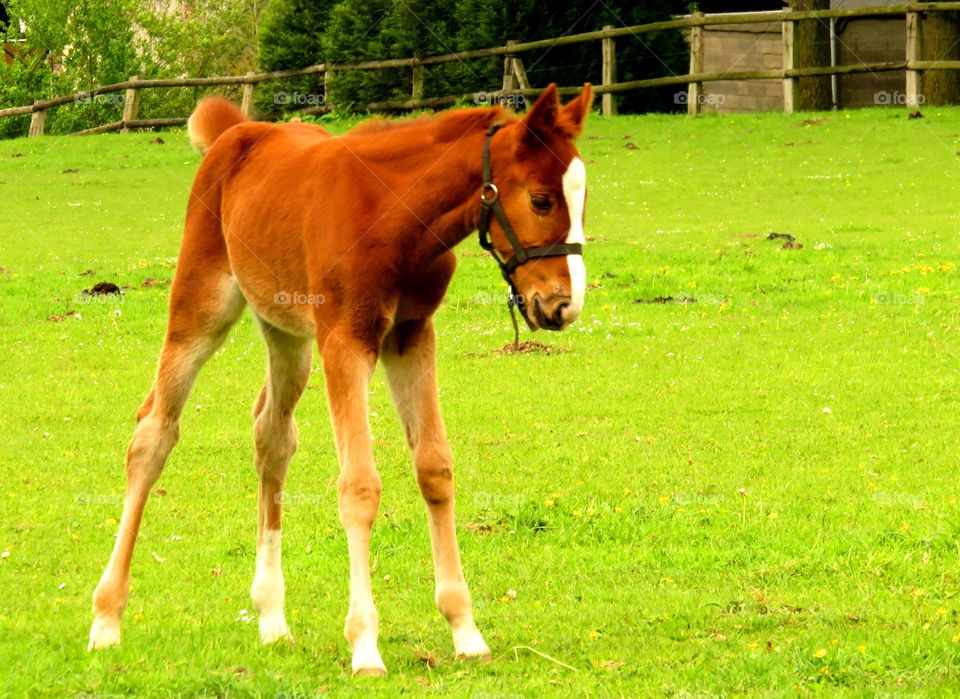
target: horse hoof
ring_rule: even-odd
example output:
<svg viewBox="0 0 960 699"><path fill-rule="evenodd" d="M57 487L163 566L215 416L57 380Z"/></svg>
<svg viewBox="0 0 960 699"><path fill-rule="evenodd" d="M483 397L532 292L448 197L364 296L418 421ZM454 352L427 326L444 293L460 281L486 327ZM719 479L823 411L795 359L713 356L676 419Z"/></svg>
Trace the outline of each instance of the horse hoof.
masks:
<svg viewBox="0 0 960 699"><path fill-rule="evenodd" d="M120 628L119 619L110 619L106 617L96 617L91 627L87 651L91 651L116 646L120 644Z"/></svg>
<svg viewBox="0 0 960 699"><path fill-rule="evenodd" d="M454 636L455 655L458 660L475 660L483 662L489 662L492 658L490 650L480 633L475 630L460 632Z"/></svg>
<svg viewBox="0 0 960 699"><path fill-rule="evenodd" d="M282 614L279 615L266 617L260 619L259 629L261 641L263 645L269 645L283 640L293 645L294 639Z"/></svg>
<svg viewBox="0 0 960 699"><path fill-rule="evenodd" d="M458 661L481 663L486 664L492 662L492 655L489 651L488 652L475 654L459 653L455 656Z"/></svg>
<svg viewBox="0 0 960 699"><path fill-rule="evenodd" d="M387 673L385 667L371 667L367 668L358 668L353 671L353 677L359 678L360 677L374 677L385 676Z"/></svg>

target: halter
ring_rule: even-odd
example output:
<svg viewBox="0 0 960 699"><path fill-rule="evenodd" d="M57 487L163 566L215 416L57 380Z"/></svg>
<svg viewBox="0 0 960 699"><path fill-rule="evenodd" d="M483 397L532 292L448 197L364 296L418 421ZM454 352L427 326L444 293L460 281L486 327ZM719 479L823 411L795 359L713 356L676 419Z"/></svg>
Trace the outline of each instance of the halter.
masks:
<svg viewBox="0 0 960 699"><path fill-rule="evenodd" d="M480 246L491 254L500 268L503 277L511 289L508 303L518 343L519 330L514 313L514 307L521 307L521 314L531 330L535 329L526 314L522 312L523 298L509 276L515 269L532 259L571 255L582 255L582 243L561 243L532 247L524 247L517 237L500 202L499 189L493 181L490 159L490 149L492 138L504 124L494 124L489 128L483 148L482 169L483 181L480 196L482 205L478 229ZM491 210L496 218L513 250L513 255L508 259L502 258L491 243L489 232L489 223Z"/></svg>

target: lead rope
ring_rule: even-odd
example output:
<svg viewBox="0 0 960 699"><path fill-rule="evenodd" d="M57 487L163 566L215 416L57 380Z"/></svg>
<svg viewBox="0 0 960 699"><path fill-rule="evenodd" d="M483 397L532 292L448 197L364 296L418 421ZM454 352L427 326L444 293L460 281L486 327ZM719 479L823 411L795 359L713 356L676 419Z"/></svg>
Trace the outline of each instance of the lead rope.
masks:
<svg viewBox="0 0 960 699"><path fill-rule="evenodd" d="M512 289L508 301L508 306L515 335L513 347L514 350L519 350L520 345L519 336L520 331L518 322L516 316L516 306Z"/></svg>

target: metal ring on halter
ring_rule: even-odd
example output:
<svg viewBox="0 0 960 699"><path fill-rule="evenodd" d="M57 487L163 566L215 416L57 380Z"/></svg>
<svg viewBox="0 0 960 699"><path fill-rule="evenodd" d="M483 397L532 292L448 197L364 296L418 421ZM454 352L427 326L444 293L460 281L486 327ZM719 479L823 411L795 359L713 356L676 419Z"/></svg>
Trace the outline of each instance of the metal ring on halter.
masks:
<svg viewBox="0 0 960 699"><path fill-rule="evenodd" d="M487 182L489 183L484 183L481 189L480 197L483 204L489 206L495 203L499 198L499 189L493 182ZM489 192L491 196L486 196Z"/></svg>

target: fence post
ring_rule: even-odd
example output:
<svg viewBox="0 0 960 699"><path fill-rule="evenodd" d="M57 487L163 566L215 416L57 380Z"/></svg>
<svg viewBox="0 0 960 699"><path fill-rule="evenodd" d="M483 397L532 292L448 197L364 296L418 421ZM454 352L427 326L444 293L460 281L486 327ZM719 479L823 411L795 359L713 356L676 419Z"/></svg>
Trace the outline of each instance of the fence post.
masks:
<svg viewBox="0 0 960 699"><path fill-rule="evenodd" d="M793 20L786 18L782 23L783 53L783 100L785 113L793 113L795 109L796 89L796 81L792 76L788 76L786 71L795 69L794 41L795 25ZM783 12L791 12L790 8L786 7Z"/></svg>
<svg viewBox="0 0 960 699"><path fill-rule="evenodd" d="M602 85L606 87L616 83L616 43L614 38L605 38L602 39ZM603 92L601 100L601 114L604 116L612 116L617 114L617 108L616 97L613 93ZM606 31L614 29L614 25L605 25L602 30Z"/></svg>
<svg viewBox="0 0 960 699"><path fill-rule="evenodd" d="M255 83L251 82L244 82L242 92L241 110L245 116L252 119L254 116L254 101ZM248 72L245 77L248 78L256 73L253 72Z"/></svg>
<svg viewBox="0 0 960 699"><path fill-rule="evenodd" d="M140 98L139 93L139 89L134 87L126 90L124 100L122 119L123 125L121 129L124 133L128 131L128 124L137 118ZM129 81L134 81L138 80L138 76L130 76Z"/></svg>
<svg viewBox="0 0 960 699"><path fill-rule="evenodd" d="M515 78L520 90L530 89L530 85L522 59L516 56L512 60Z"/></svg>
<svg viewBox="0 0 960 699"><path fill-rule="evenodd" d="M703 40L704 28L702 24L691 27L690 42L690 51L689 74L702 74L704 67L704 59ZM688 83L687 100L687 109L688 115L698 115L701 110L701 106L703 90L703 82L695 82ZM691 18L701 19L705 14L699 11L692 13Z"/></svg>
<svg viewBox="0 0 960 699"><path fill-rule="evenodd" d="M505 55L502 84L502 89L504 92L516 89L515 71L513 65L513 56L509 53ZM519 40L508 40L506 43L507 47L519 43Z"/></svg>
<svg viewBox="0 0 960 699"><path fill-rule="evenodd" d="M920 95L920 72L910 68L920 58L921 44L919 17L918 12L907 12L906 17L906 51L905 55L907 64L905 88L905 99L907 108L915 108L919 105ZM908 4L913 5L915 0L910 0Z"/></svg>
<svg viewBox="0 0 960 699"><path fill-rule="evenodd" d="M28 133L28 137L44 136L45 121L46 111L44 110L33 111ZM34 105L38 104L40 102L35 100Z"/></svg>
<svg viewBox="0 0 960 699"><path fill-rule="evenodd" d="M412 73L412 87L411 96L413 101L418 101L423 98L424 82L424 73L422 65L417 64L413 66Z"/></svg>

